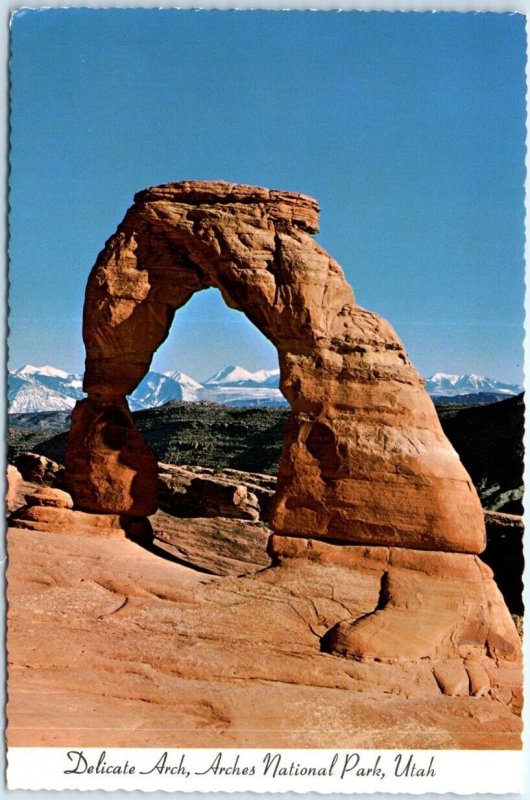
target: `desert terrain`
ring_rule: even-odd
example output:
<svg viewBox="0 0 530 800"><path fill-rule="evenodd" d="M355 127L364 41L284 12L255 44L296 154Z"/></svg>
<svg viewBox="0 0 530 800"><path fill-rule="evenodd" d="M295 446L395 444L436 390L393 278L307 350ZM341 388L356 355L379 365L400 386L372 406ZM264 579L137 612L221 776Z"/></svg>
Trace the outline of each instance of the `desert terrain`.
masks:
<svg viewBox="0 0 530 800"><path fill-rule="evenodd" d="M518 710L490 691L481 696L445 695L430 672L422 674L412 665L366 664L323 651L322 636L337 622L350 617L370 598L369 582L346 565L317 560L287 559L272 567L266 546L271 532L256 516L250 496L259 476L227 472L227 483L249 488L230 509L225 491L223 513L235 516L178 517L164 510L150 517L155 539L150 543L141 533L129 537L119 528L84 526L83 514L51 505L33 505L33 520L12 520L8 535L9 666L8 737L10 746L326 747L514 749L520 747L521 721ZM18 481L12 502L16 508L34 493L43 495L44 502L62 502L60 490L44 487L51 463L40 457L48 470L30 475L39 482ZM214 514L221 495L211 490L209 514ZM207 472L191 468L188 474L211 479ZM77 513L78 531L64 516ZM263 477L261 492L272 491Z"/></svg>

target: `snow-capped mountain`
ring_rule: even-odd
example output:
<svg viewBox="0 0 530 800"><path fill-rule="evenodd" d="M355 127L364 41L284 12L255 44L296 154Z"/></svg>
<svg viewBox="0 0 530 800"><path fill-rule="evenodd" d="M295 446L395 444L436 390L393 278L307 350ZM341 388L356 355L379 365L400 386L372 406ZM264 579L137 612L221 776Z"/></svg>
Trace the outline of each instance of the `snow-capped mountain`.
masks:
<svg viewBox="0 0 530 800"><path fill-rule="evenodd" d="M73 398L52 390L36 380L23 378L17 375L9 374L8 379L8 413L30 413L51 410L57 411L73 409L75 402Z"/></svg>
<svg viewBox="0 0 530 800"><path fill-rule="evenodd" d="M271 387L260 385L256 385L248 386L219 386L214 388L205 386L201 391L198 399L205 401L210 401L235 406L286 406L288 404L278 388Z"/></svg>
<svg viewBox="0 0 530 800"><path fill-rule="evenodd" d="M41 378L57 378L65 380L71 377L69 373L49 365L47 365L40 367L36 367L32 365L26 365L23 367L14 371L14 374L24 377L29 377L38 376Z"/></svg>
<svg viewBox="0 0 530 800"><path fill-rule="evenodd" d="M20 369L8 374L8 413L37 412L47 410L69 410L74 407L76 400L83 397L81 376L68 373L50 366L38 367L27 365Z"/></svg>
<svg viewBox="0 0 530 800"><path fill-rule="evenodd" d="M82 388L82 376L77 374L72 374L48 365L41 367L36 367L32 365L26 365L12 374L23 380L29 381L33 380L62 395L76 399L80 399L83 395Z"/></svg>
<svg viewBox="0 0 530 800"><path fill-rule="evenodd" d="M271 370L260 370L256 372L251 372L236 365L229 365L209 378L204 382L202 390L198 394L198 398L202 400L209 400L225 404L240 406L257 405L270 406L287 405L287 402L279 390L279 369Z"/></svg>
<svg viewBox="0 0 530 800"><path fill-rule="evenodd" d="M521 387L511 384L506 384L496 380L470 373L471 374L456 375L439 372L425 379L425 385L427 390L431 396L454 396L481 393L479 392L510 396L515 395L521 392Z"/></svg>
<svg viewBox="0 0 530 800"><path fill-rule="evenodd" d="M203 388L201 384L189 376L179 371L175 371L173 372L167 372L163 374L181 387L180 388L182 395L181 399L184 401L195 401L198 399L200 390Z"/></svg>
<svg viewBox="0 0 530 800"><path fill-rule="evenodd" d="M236 365L230 365L213 375L204 382L204 387L216 386L249 387L262 386L260 387L269 386L273 388L278 388L279 384L279 369L271 370L260 370L256 372L251 372Z"/></svg>
<svg viewBox="0 0 530 800"><path fill-rule="evenodd" d="M213 375L204 382L204 385L210 386L221 385L239 385L253 379L253 374L243 368L236 365L229 365Z"/></svg>
<svg viewBox="0 0 530 800"><path fill-rule="evenodd" d="M72 374L48 365L41 367L27 365L8 374L8 413L25 413L52 410L71 410L77 400L84 397L81 375ZM198 399L198 391L202 389L202 385L183 373L175 372L164 375L150 371L128 399L130 407L133 411L165 404L171 400L193 401Z"/></svg>
<svg viewBox="0 0 530 800"><path fill-rule="evenodd" d="M128 399L131 410L160 406L172 400L193 401L198 399L197 392L202 386L184 373L177 372L162 374L149 371L134 392Z"/></svg>
<svg viewBox="0 0 530 800"><path fill-rule="evenodd" d="M209 401L238 406L271 406L288 405L279 388L279 369L251 372L236 365L229 365L213 375L202 384L182 372L174 371L162 374L150 371L127 401L133 411L162 405L173 400L188 402ZM41 367L27 365L8 375L8 413L17 413L72 409L76 400L82 398L82 376L69 373L48 365ZM480 393L485 393L508 396L517 394L522 390L519 386L505 383L473 374L455 375L438 372L425 380L427 391L434 397L452 397Z"/></svg>

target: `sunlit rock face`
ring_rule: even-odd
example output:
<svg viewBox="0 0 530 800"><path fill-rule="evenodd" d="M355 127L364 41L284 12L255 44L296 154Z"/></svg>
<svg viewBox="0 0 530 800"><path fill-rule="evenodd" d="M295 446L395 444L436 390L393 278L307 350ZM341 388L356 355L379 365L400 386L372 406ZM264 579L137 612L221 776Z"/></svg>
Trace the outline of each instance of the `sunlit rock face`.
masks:
<svg viewBox="0 0 530 800"><path fill-rule="evenodd" d="M78 508L100 512L148 515L156 509L156 461L136 430L125 400L148 371L153 353L166 338L175 312L198 290L217 287L229 307L242 311L278 349L282 391L292 408L285 436L271 526L277 533L346 542L477 553L484 548L484 525L479 500L468 476L441 429L431 401L395 332L384 319L359 307L339 265L312 237L318 230L318 203L304 195L220 182L184 182L156 187L140 192L114 235L108 240L91 273L87 287L83 330L87 356L84 388L89 397L76 405L67 456L67 481Z"/></svg>

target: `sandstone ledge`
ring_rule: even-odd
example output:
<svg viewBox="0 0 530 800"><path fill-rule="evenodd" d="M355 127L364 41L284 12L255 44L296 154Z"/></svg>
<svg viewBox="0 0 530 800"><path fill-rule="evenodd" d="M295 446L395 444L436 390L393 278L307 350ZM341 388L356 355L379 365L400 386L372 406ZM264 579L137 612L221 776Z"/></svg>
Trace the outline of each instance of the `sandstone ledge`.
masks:
<svg viewBox="0 0 530 800"><path fill-rule="evenodd" d="M319 206L316 200L304 194L241 184L233 184L223 181L185 181L176 183L170 183L146 189L135 194L134 198L135 204L140 205L159 202L188 204L194 206L255 204L267 206L272 216L300 226L311 233L318 233L319 229L318 220Z"/></svg>

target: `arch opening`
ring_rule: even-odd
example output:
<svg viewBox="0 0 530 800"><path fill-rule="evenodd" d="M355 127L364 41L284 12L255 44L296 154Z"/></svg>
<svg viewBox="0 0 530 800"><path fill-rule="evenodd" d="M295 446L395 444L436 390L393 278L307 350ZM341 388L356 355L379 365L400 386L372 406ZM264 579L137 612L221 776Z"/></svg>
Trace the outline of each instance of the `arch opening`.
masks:
<svg viewBox="0 0 530 800"><path fill-rule="evenodd" d="M226 306L219 291L212 288L194 294L175 314L168 337L155 353L148 373L128 402L133 411L147 400L151 409L149 419L139 423L143 435L160 462L219 471L226 469L277 476L288 403L279 390L278 354L275 348L243 314ZM174 399L171 409L156 411L153 407L162 405Z"/></svg>
<svg viewBox="0 0 530 800"><path fill-rule="evenodd" d="M276 348L256 327L243 312L228 307L217 289L211 287L196 293L175 313L169 335L154 354L151 369L158 373L181 372L203 385L214 375L230 365L238 366L249 372L279 370L278 354Z"/></svg>

